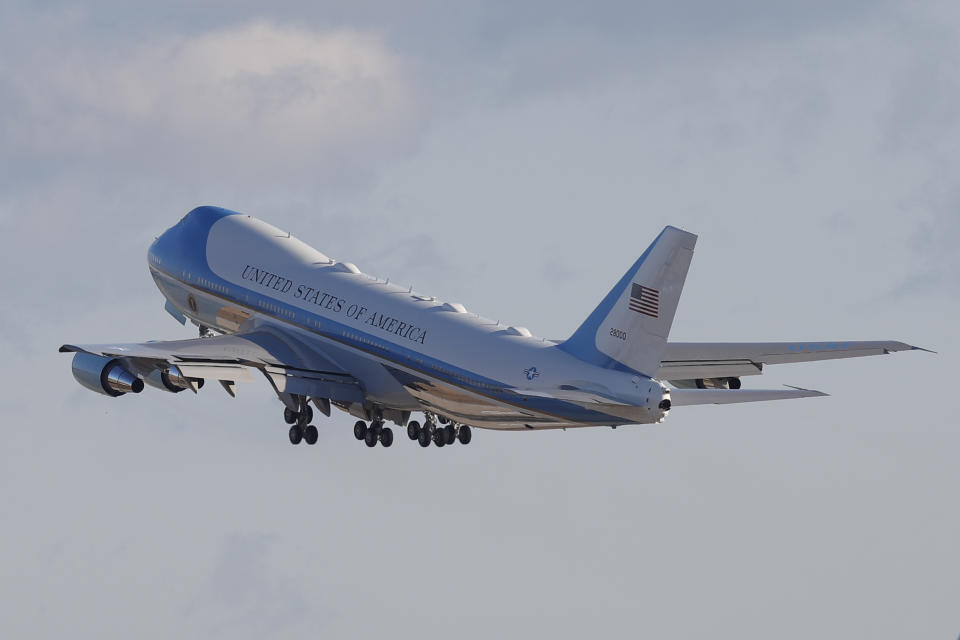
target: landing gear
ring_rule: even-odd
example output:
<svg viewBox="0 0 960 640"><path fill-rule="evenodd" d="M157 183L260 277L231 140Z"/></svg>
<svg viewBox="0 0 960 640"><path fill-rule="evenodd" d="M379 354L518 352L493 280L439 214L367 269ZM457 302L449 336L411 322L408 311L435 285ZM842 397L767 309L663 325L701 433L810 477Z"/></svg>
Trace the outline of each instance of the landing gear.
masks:
<svg viewBox="0 0 960 640"><path fill-rule="evenodd" d="M430 446L431 440L431 436L429 431L425 428L420 431L418 437L418 441L421 447L425 448Z"/></svg>
<svg viewBox="0 0 960 640"><path fill-rule="evenodd" d="M425 412L425 423L421 426L415 422L408 423L408 436L412 439L416 439L422 447L428 447L432 441L437 448L453 444L458 440L465 445L471 441L472 437L471 427L465 425L461 425L443 416L438 416L429 412Z"/></svg>
<svg viewBox="0 0 960 640"><path fill-rule="evenodd" d="M384 423L380 421L371 422L369 426L363 421L357 421L354 426L354 435L357 440L363 440L368 447L375 447L378 442L385 447L389 447L393 444L394 436L392 429L384 426Z"/></svg>
<svg viewBox="0 0 960 640"><path fill-rule="evenodd" d="M379 439L382 446L385 447L390 447L393 442L393 433L392 429L388 427L384 427L380 433Z"/></svg>
<svg viewBox="0 0 960 640"><path fill-rule="evenodd" d="M364 440L366 436L367 432L367 426L365 422L361 421L357 421L354 426L354 435L357 440Z"/></svg>
<svg viewBox="0 0 960 640"><path fill-rule="evenodd" d="M415 421L410 421L407 426L407 433L410 440L418 440L421 430L420 424Z"/></svg>
<svg viewBox="0 0 960 640"><path fill-rule="evenodd" d="M438 418L434 414L427 412L423 424L416 421L409 421L406 426L406 433L409 439L418 443L421 447L426 448L432 444L438 447L442 447L453 444L458 441L465 445L471 441L472 437L471 427L447 420L444 425L438 424ZM362 441L371 449L379 443L385 447L391 447L394 441L394 433L392 429L386 426L382 418L378 417L369 423L359 419L354 426L354 435L357 440ZM303 430L302 437L308 441L312 434Z"/></svg>
<svg viewBox="0 0 960 640"><path fill-rule="evenodd" d="M316 444L318 438L318 431L316 427L310 424L313 418L313 410L307 403L308 399L303 395L298 397L299 410L294 410L288 407L284 407L284 419L285 423L291 425L289 432L289 437L291 444L299 444L303 439L310 445Z"/></svg>
<svg viewBox="0 0 960 640"><path fill-rule="evenodd" d="M301 409L297 414L297 424L302 427L306 427L313 419L313 412L312 408L308 405L304 404Z"/></svg>
<svg viewBox="0 0 960 640"><path fill-rule="evenodd" d="M292 425L289 430L289 439L292 445L296 445L300 443L303 437L303 430L297 425Z"/></svg>

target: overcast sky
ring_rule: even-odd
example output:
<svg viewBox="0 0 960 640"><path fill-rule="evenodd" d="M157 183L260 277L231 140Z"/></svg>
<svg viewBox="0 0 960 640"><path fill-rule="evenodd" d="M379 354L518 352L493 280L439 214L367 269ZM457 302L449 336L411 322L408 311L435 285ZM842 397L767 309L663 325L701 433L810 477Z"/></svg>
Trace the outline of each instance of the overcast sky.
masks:
<svg viewBox="0 0 960 640"><path fill-rule="evenodd" d="M955 410L960 284L960 12L952 2L478 2L207 2L95 2L0 3L0 261L5 306L0 318L0 425L0 637L345 637L956 638L960 630L960 437ZM289 445L279 403L265 384L244 384L233 401L215 385L193 394L105 398L77 386L59 344L192 337L163 311L144 256L152 239L199 203L220 205L264 218L338 259L553 339L568 336L666 223L701 236L671 337L680 340L899 339L939 351L769 369L745 387L800 385L830 392L829 398L749 405L677 408L663 425L534 433L475 432L471 446L423 449L401 436L389 451L355 442L345 413L317 421L321 441L312 447Z"/></svg>

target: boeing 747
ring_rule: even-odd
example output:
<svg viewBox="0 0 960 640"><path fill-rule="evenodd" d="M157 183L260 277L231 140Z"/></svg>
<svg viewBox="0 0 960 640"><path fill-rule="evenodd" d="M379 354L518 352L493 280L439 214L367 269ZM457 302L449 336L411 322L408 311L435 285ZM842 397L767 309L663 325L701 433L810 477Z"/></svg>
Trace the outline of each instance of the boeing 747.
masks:
<svg viewBox="0 0 960 640"><path fill-rule="evenodd" d="M196 208L155 240L148 252L149 271L165 299L165 309L182 324L196 324L200 338L127 344L61 345L60 352L74 352L72 374L81 385L110 397L142 392L145 384L166 392L196 391L208 380L216 381L233 397L236 384L262 374L282 402L290 443L317 443L314 409L329 417L334 407L355 417L354 436L371 447L393 443L392 422L423 447L470 443L473 427L502 430L531 430L661 423L674 407L824 396L822 392L794 387L765 390L741 388L741 378L762 374L765 365L867 356L919 348L898 341L844 341L749 343L668 343L668 337L698 236L668 225L569 338L558 342L535 337L526 328L501 324L467 311L464 305L443 301L362 273L353 263L335 261L284 231L251 216L208 206Z"/></svg>

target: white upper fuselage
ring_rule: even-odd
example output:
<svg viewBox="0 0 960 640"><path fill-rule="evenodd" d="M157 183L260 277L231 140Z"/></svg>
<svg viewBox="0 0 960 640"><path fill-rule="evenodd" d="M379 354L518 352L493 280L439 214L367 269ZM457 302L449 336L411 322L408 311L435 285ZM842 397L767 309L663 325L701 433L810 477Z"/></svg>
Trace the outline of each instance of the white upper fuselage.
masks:
<svg viewBox="0 0 960 640"><path fill-rule="evenodd" d="M465 311L461 305L451 305L364 274L348 263L338 263L285 232L255 218L201 206L159 238L150 249L149 264L158 286L171 303L192 320L230 334L270 326L292 336L363 381L369 404L407 411L429 410L464 423L491 428L517 429L657 422L665 413L656 407L666 392L660 383L634 373L590 365L557 348L556 344Z"/></svg>

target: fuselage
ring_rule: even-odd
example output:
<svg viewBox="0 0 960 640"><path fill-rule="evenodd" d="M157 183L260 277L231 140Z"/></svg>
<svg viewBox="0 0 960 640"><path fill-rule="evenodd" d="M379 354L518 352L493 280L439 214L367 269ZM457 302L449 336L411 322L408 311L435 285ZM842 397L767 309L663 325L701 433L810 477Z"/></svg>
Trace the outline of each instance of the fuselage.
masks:
<svg viewBox="0 0 960 640"><path fill-rule="evenodd" d="M227 334L273 327L294 338L302 350L312 350L363 380L366 405L404 411L430 411L465 424L498 429L533 429L659 422L666 413L657 406L669 392L657 381L635 373L590 365L521 328L509 327L469 312L465 308L368 276L349 263L336 262L291 235L253 217L211 207L196 208L154 242L147 256L154 282L171 304L193 321Z"/></svg>

